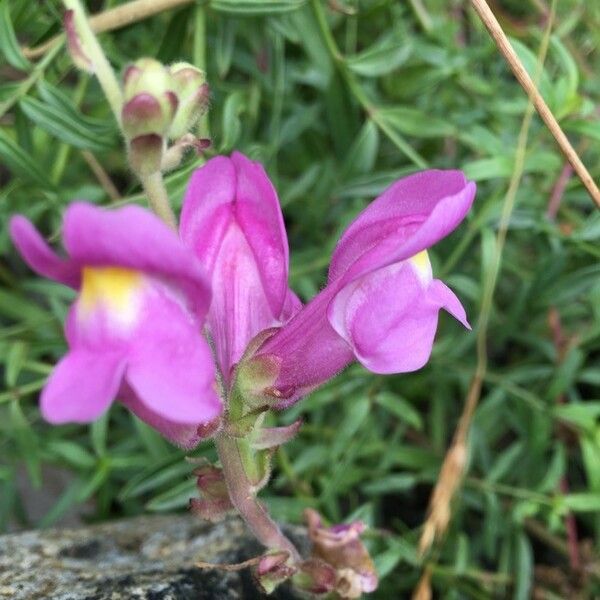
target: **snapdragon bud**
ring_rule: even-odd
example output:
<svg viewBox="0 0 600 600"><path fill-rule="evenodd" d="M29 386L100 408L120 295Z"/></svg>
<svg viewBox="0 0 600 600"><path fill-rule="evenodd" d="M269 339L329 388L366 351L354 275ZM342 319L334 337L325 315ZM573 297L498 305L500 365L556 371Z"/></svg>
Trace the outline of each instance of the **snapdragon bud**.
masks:
<svg viewBox="0 0 600 600"><path fill-rule="evenodd" d="M125 102L122 111L122 125L125 135L130 139L140 135L146 135L151 134L163 136L168 132L177 109L178 103L177 96L174 91L174 83L169 72L162 64L155 60L146 58L138 61L126 69L124 76L124 98Z"/></svg>
<svg viewBox="0 0 600 600"><path fill-rule="evenodd" d="M209 88L205 78L205 73L201 70L188 63L183 62L173 64L169 69L178 101L178 107L172 123L169 135L170 139L177 139L183 136L192 129L200 117L207 110L209 98Z"/></svg>
<svg viewBox="0 0 600 600"><path fill-rule="evenodd" d="M145 58L137 61L126 69L123 79L124 103L121 113L121 123L123 132L128 142L129 158L131 166L138 174L147 175L160 170L163 155L166 145L165 139L177 110L178 101L170 71L155 59Z"/></svg>

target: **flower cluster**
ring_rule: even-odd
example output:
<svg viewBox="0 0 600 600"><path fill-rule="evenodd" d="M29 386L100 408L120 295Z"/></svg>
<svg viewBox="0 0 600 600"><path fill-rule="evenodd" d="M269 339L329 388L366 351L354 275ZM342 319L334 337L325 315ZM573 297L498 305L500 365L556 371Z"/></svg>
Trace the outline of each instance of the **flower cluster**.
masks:
<svg viewBox="0 0 600 600"><path fill-rule="evenodd" d="M433 277L426 250L457 227L468 212L476 189L459 171L424 171L397 181L363 211L343 233L333 253L327 286L304 307L288 286L288 242L277 195L262 166L235 152L231 158L215 157L193 174L185 197L179 237L149 212L135 206L108 211L83 203L72 204L64 216L63 239L69 258L58 258L24 216L12 217L11 236L27 263L39 273L79 291L65 326L70 351L57 366L41 396L42 415L52 423L91 421L99 416L116 396L135 413L180 446L190 448L199 441L198 427L220 416L232 380L232 373L252 339L266 330L265 340L246 360L250 366L263 367L272 381L256 392L278 407L288 406L356 360L375 373L401 373L421 368L429 358L441 307L468 327L465 311L451 289Z"/></svg>

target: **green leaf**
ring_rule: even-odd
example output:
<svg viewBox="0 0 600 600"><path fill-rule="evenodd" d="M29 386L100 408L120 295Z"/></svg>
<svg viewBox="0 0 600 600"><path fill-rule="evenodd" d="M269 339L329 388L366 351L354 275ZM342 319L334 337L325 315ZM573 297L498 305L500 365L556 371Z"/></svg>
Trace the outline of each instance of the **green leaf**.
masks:
<svg viewBox="0 0 600 600"><path fill-rule="evenodd" d="M394 107L381 108L377 109L377 115L390 126L402 133L408 135L421 138L437 138L448 136L455 135L456 130L453 124L447 120L427 113L419 109L405 106L392 106Z"/></svg>
<svg viewBox="0 0 600 600"><path fill-rule="evenodd" d="M596 513L600 512L600 493L575 493L564 496L561 500L565 507L575 512L587 512Z"/></svg>
<svg viewBox="0 0 600 600"><path fill-rule="evenodd" d="M16 68L24 71L28 71L32 68L31 64L23 55L16 37L11 18L10 11L10 4L9 0L2 0L0 8L0 50L9 64Z"/></svg>
<svg viewBox="0 0 600 600"><path fill-rule="evenodd" d="M47 175L33 158L27 153L11 138L2 130L0 130L0 157L5 164L17 175L44 188L54 188Z"/></svg>
<svg viewBox="0 0 600 600"><path fill-rule="evenodd" d="M533 552L528 538L523 532L517 533L515 542L516 548L514 559L515 563L515 569L514 573L515 579L514 600L529 600L533 579Z"/></svg>
<svg viewBox="0 0 600 600"><path fill-rule="evenodd" d="M414 488L418 481L416 477L412 474L394 474L378 479L376 478L372 481L362 486L362 490L367 494L377 494L375 495L403 492Z"/></svg>
<svg viewBox="0 0 600 600"><path fill-rule="evenodd" d="M556 405L553 409L553 413L556 418L566 421L580 427L585 430L593 431L597 425L600 418L600 402L576 402L572 403Z"/></svg>
<svg viewBox="0 0 600 600"><path fill-rule="evenodd" d="M102 416L92 423L90 427L90 437L95 454L100 457L106 454L107 433L108 423L110 416L110 412L105 412Z"/></svg>
<svg viewBox="0 0 600 600"><path fill-rule="evenodd" d="M308 0L211 0L210 7L219 12L234 14L238 16L251 16L279 14L299 10Z"/></svg>
<svg viewBox="0 0 600 600"><path fill-rule="evenodd" d="M372 77L376 77L390 73L406 62L411 55L412 51L412 46L409 41L396 39L394 35L386 36L358 55L352 56L346 58L346 63L351 70L363 76Z"/></svg>
<svg viewBox="0 0 600 600"><path fill-rule="evenodd" d="M380 392L375 398L376 403L384 408L395 416L400 420L420 431L424 428L422 418L418 411L405 399L389 392Z"/></svg>
<svg viewBox="0 0 600 600"><path fill-rule="evenodd" d="M345 161L342 168L342 175L344 179L353 174L367 173L372 170L376 160L379 147L379 131L377 127L373 122L369 120L364 124L349 150Z"/></svg>
<svg viewBox="0 0 600 600"><path fill-rule="evenodd" d="M120 500L126 500L138 497L147 493L155 493L158 489L166 484L171 484L180 480L184 477L189 477L193 468L189 463L182 461L180 457L175 457L169 460L169 463L159 468L151 467L134 476L127 484L119 494ZM178 461L173 463L174 458Z"/></svg>
<svg viewBox="0 0 600 600"><path fill-rule="evenodd" d="M520 442L516 442L500 453L492 468L487 472L487 480L494 482L501 480L511 471L513 470L518 460L522 458L524 448L524 444Z"/></svg>
<svg viewBox="0 0 600 600"><path fill-rule="evenodd" d="M24 113L34 122L49 133L71 145L84 149L95 150L106 150L113 146L114 140L91 128L76 112L62 110L57 107L28 96L22 99L19 104Z"/></svg>
<svg viewBox="0 0 600 600"><path fill-rule="evenodd" d="M247 105L247 96L243 91L239 90L229 95L225 100L223 108L222 131L222 139L220 148L220 152L225 153L230 152L236 145L241 134L242 128L240 116L246 109Z"/></svg>
<svg viewBox="0 0 600 600"><path fill-rule="evenodd" d="M17 341L10 345L9 350L7 354L5 366L5 380L7 387L11 388L15 386L25 360L26 360L28 352L28 345L22 341Z"/></svg>
<svg viewBox="0 0 600 600"><path fill-rule="evenodd" d="M87 449L73 441L68 440L54 439L48 445L48 450L57 457L59 457L69 464L79 469L88 470L94 467L96 463L96 459Z"/></svg>
<svg viewBox="0 0 600 600"><path fill-rule="evenodd" d="M11 433L15 438L18 446L20 455L23 457L29 476L34 486L38 488L41 487L42 480L41 469L41 462L37 437L32 427L19 402L16 400L9 404L10 427Z"/></svg>
<svg viewBox="0 0 600 600"><path fill-rule="evenodd" d="M189 503L190 498L197 497L196 481L191 478L180 483L169 490L155 497L145 505L147 510L154 512L159 512L170 511L186 507Z"/></svg>

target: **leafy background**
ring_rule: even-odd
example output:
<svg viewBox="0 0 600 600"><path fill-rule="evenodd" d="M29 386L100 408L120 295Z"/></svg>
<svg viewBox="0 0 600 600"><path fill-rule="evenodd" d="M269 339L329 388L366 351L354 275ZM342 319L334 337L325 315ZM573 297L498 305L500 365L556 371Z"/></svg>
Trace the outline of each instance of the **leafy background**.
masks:
<svg viewBox="0 0 600 600"><path fill-rule="evenodd" d="M475 208L458 231L430 252L435 272L457 291L475 325L494 269L495 237L505 199L527 101L474 12L462 0L337 0L326 4L316 0L215 0L188 5L101 36L102 44L117 70L140 55L154 56L163 61L188 60L207 69L213 104L200 132L213 140L212 154L238 149L263 162L280 193L292 250L291 285L306 300L325 282L326 266L337 236L352 217L394 179L424 166L461 168L479 184ZM578 179L569 178L556 216L548 212L549 200L565 163L546 128L534 117L527 139L523 167L494 294L487 337L489 363L470 438L469 472L453 505L454 515L447 535L428 557L438 597L586 598L599 594L600 492L600 217ZM467 333L443 315L432 359L425 369L405 376L376 377L356 365L279 418L285 423L301 415L307 421L300 435L277 454L275 477L265 497L278 518L298 522L303 507L315 506L333 521L359 516L372 525L369 541L384 579L377 598L410 595L422 571L416 548L432 488L458 419L475 366L475 333ZM183 455L116 404L106 417L90 426L50 427L41 421L36 400L45 378L65 349L61 325L73 293L32 275L11 247L5 225L0 230L0 512L0 530L100 520L141 513L183 510L194 489ZM3 226L16 211L28 215L55 242L63 210L74 197L104 205L144 201L126 166L117 129L96 80L75 70L61 44L33 63L22 56L18 44L32 46L60 32L61 6L58 1L3 0L0 4L0 211ZM560 0L539 87L595 177L600 180L600 123L595 112L600 91L600 4L581 0ZM549 16L545 0L501 0L492 4L532 75ZM188 174L202 159L191 156L167 180L172 201L179 206ZM570 568L565 522L569 510L576 519L581 570ZM549 325L549 313L559 316L565 341L558 349ZM95 173L99 164L119 192L112 200ZM92 13L117 5L118 1L86 3ZM196 451L212 457L210 447Z"/></svg>

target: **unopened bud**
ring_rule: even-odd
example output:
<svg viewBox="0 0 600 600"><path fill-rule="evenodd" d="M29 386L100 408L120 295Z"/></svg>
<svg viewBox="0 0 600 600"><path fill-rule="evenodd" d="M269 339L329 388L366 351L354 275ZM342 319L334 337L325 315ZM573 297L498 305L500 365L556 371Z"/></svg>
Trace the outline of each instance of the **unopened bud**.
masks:
<svg viewBox="0 0 600 600"><path fill-rule="evenodd" d="M126 68L123 75L124 95L126 102L139 93L149 93L157 97L168 91L174 92L174 87L170 72L164 65L154 59L148 58L142 58Z"/></svg>
<svg viewBox="0 0 600 600"><path fill-rule="evenodd" d="M294 577L293 581L296 587L309 593L316 596L329 594L336 589L337 575L335 568L324 561L317 558L310 558L299 565L299 572Z"/></svg>
<svg viewBox="0 0 600 600"><path fill-rule="evenodd" d="M175 92L178 99L178 108L173 121L169 135L173 139L178 139L190 131L201 116L207 110L209 99L209 87L205 80L205 75L203 71L188 63L177 63L169 67Z"/></svg>
<svg viewBox="0 0 600 600"><path fill-rule="evenodd" d="M155 60L146 58L137 61L126 69L123 76L124 86L124 97L125 103L122 110L122 124L125 135L130 139L139 135L153 134L165 136L170 127L176 112L178 103L177 96L174 91L173 81L169 72L162 64Z"/></svg>
<svg viewBox="0 0 600 600"><path fill-rule="evenodd" d="M343 598L359 598L362 594L374 591L378 584L378 579L374 564L366 548L359 538L366 526L360 521L345 525L338 525L331 527L323 526L320 515L312 509L305 509L305 515L308 526L309 537L313 543L312 558L322 561L334 569L336 573L335 591Z"/></svg>

